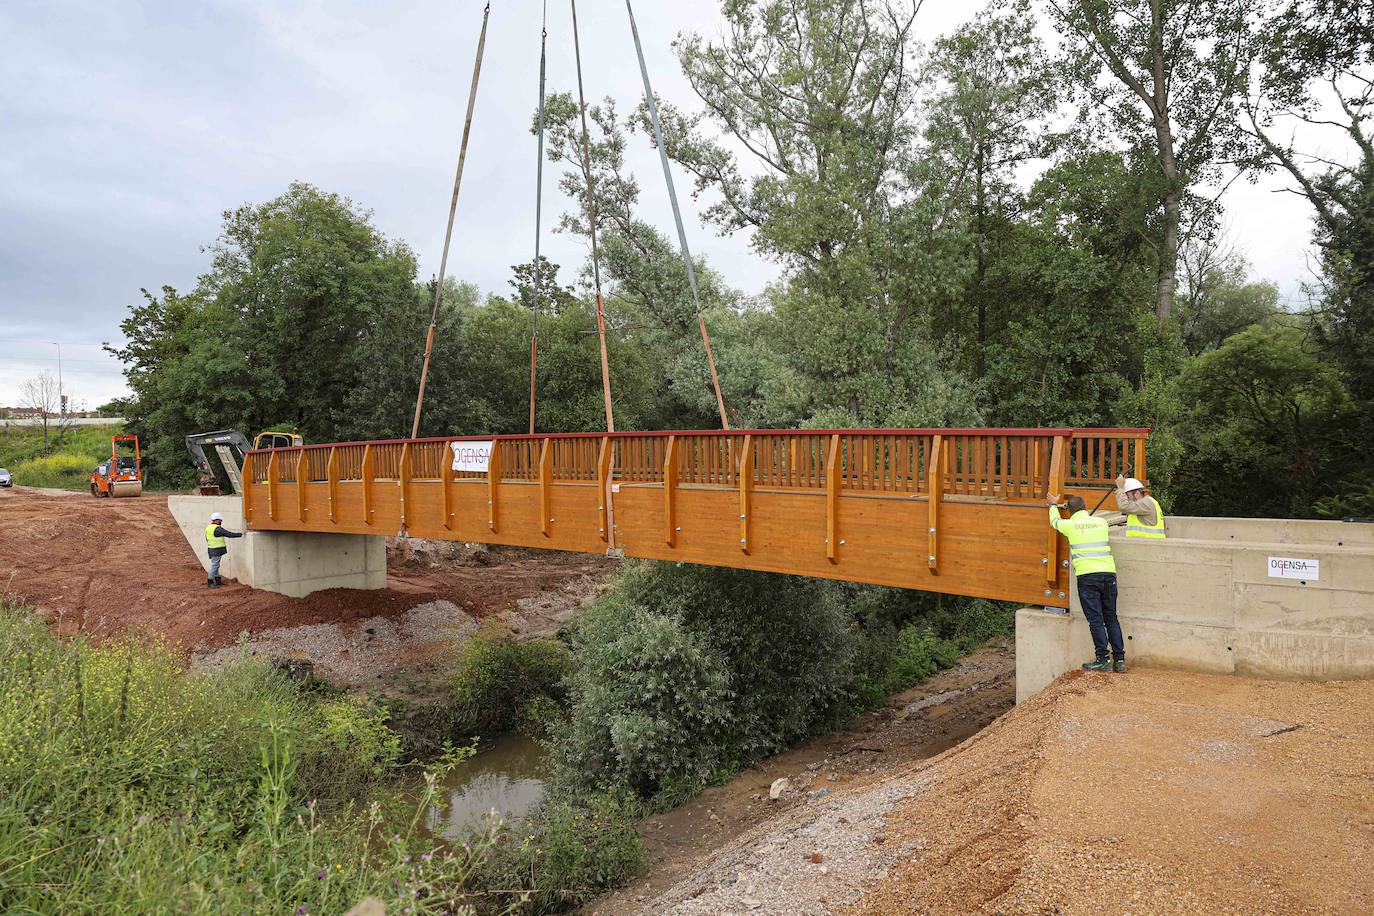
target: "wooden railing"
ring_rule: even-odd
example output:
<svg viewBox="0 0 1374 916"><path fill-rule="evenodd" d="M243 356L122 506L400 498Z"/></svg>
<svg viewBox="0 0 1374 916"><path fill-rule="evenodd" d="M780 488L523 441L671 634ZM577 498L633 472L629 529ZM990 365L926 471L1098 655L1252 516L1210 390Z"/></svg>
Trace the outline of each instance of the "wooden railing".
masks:
<svg viewBox="0 0 1374 916"><path fill-rule="evenodd" d="M1057 599L1066 579L1056 536L1043 519L1045 492L1078 493L1094 499L1120 473L1145 479L1145 429L910 429L906 430L757 430L450 438L319 445L250 452L245 462L245 513L252 529L394 534L403 528L413 535L589 551L620 550L631 555L748 567L1029 601L1025 564L1035 565L1035 597ZM493 447L486 470L454 471L452 442L489 442ZM918 520L907 503L924 503Z"/></svg>

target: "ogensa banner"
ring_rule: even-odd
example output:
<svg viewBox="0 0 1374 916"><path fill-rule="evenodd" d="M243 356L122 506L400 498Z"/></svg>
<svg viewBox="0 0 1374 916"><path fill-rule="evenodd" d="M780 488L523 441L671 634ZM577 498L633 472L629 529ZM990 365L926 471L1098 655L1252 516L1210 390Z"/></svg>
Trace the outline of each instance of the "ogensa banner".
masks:
<svg viewBox="0 0 1374 916"><path fill-rule="evenodd" d="M454 454L452 469L456 471L487 472L489 468L489 462L494 444L493 440L480 440L478 441L452 441L450 446Z"/></svg>

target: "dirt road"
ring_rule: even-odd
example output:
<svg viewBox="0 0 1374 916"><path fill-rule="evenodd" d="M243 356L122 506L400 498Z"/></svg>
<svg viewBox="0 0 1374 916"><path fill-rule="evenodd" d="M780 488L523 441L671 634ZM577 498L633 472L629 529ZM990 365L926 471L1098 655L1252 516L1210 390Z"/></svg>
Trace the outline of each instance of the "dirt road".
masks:
<svg viewBox="0 0 1374 916"><path fill-rule="evenodd" d="M0 491L0 591L21 596L56 616L64 632L114 633L130 629L162 636L188 650L229 645L243 632L324 623L351 623L375 617L394 618L415 606L438 600L448 600L472 617L483 618L580 576L604 576L611 563L597 557L549 552L501 551L491 565L424 568L401 562L391 564L387 590L331 589L298 600L228 582L221 590L206 590L204 572L169 515L164 495L151 494L129 499L95 499L84 493L58 493L18 487Z"/></svg>

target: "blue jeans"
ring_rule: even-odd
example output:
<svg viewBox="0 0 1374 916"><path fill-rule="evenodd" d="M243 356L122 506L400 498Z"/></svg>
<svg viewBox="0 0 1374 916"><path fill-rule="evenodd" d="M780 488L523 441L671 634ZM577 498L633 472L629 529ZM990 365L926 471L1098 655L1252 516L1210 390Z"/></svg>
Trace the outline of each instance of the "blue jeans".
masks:
<svg viewBox="0 0 1374 916"><path fill-rule="evenodd" d="M218 578L221 563L224 554L214 555L209 557L210 565L208 575L211 580Z"/></svg>
<svg viewBox="0 0 1374 916"><path fill-rule="evenodd" d="M1117 614L1117 578L1115 573L1091 573L1077 577L1077 588L1083 612L1088 623L1094 646L1096 659L1100 661L1108 658L1109 642L1111 657L1117 659L1125 659L1123 636Z"/></svg>

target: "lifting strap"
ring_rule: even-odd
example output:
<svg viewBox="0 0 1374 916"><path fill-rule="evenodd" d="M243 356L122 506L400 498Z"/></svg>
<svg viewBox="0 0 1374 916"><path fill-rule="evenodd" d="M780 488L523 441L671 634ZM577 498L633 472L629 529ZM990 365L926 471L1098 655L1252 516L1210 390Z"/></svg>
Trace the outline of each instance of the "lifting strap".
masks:
<svg viewBox="0 0 1374 916"><path fill-rule="evenodd" d="M470 134L486 38L490 6L489 1L485 6L475 59L453 191L437 280L430 324L428 329L423 363L411 435L412 440L418 437L429 364L431 357L448 256L465 160Z"/></svg>
<svg viewBox="0 0 1374 916"><path fill-rule="evenodd" d="M531 308L530 389L529 420L529 434L534 435L536 426L537 330L537 321L539 305L539 285L541 266L541 254L542 179L544 155L547 22L547 0L544 0L541 24L541 49L539 75L538 148L536 179L535 245L534 247L533 288Z"/></svg>
<svg viewBox="0 0 1374 916"><path fill-rule="evenodd" d="M630 0L626 0L626 6L644 87L645 97L661 162L692 298L704 345L719 412L722 429L730 428L710 341L700 304L694 269L666 150L657 104L651 86L639 33Z"/></svg>
<svg viewBox="0 0 1374 916"><path fill-rule="evenodd" d="M597 222L595 206L594 180L591 163L585 98L584 93L576 8L576 0L570 0L571 7L579 102L581 117L584 174L587 181L587 205L599 340L604 402L607 432L615 432L605 331L604 303L599 272L599 255L597 241Z"/></svg>

